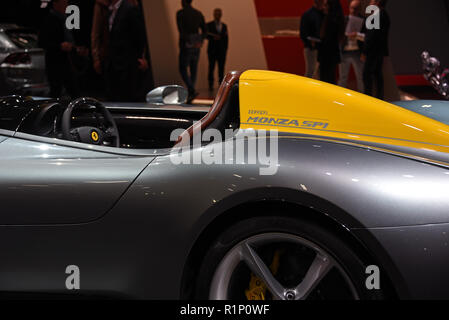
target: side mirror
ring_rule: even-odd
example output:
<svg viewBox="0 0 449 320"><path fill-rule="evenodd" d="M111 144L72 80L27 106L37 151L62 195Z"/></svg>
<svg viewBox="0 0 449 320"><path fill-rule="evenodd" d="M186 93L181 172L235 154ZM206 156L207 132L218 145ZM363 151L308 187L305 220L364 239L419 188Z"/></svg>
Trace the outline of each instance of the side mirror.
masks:
<svg viewBox="0 0 449 320"><path fill-rule="evenodd" d="M151 104L162 105L175 105L186 104L188 97L188 91L183 87L174 85L159 87L153 90L147 94L146 98L146 102Z"/></svg>

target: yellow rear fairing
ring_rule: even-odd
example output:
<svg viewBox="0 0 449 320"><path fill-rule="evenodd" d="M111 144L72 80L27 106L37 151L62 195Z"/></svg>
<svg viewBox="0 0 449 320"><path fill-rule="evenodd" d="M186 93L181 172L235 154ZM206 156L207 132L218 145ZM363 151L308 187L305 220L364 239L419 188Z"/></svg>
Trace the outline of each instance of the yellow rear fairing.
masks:
<svg viewBox="0 0 449 320"><path fill-rule="evenodd" d="M288 74L266 71L251 71L242 74L240 78L240 112L242 129L263 129L267 130L276 129L280 131L370 142L396 145L445 152L449 152L449 126L434 120L405 109L359 93L315 80Z"/></svg>

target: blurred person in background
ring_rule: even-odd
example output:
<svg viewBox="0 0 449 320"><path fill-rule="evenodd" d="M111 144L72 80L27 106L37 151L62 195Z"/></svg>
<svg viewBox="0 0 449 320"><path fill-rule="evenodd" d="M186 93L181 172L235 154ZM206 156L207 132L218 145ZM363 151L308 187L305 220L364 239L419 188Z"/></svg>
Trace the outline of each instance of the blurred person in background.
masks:
<svg viewBox="0 0 449 320"><path fill-rule="evenodd" d="M209 91L213 91L214 87L214 78L215 66L218 62L219 86L224 78L225 66L229 40L228 33L228 29L226 24L221 21L223 13L221 9L218 8L214 10L214 21L207 24L208 38L209 41L208 46L209 72L208 74L209 86Z"/></svg>
<svg viewBox="0 0 449 320"><path fill-rule="evenodd" d="M323 16L324 2L326 0L314 0L314 6L304 13L301 18L300 29L300 36L304 44L305 70L305 77L313 78L317 68L318 47L320 40L320 35L322 22L324 15Z"/></svg>
<svg viewBox="0 0 449 320"><path fill-rule="evenodd" d="M336 72L338 64L341 62L340 49L340 45L344 36L344 15L342 7L339 0L326 0L324 7L324 17L321 29L321 41L318 52L318 59L320 71L320 80L326 82L333 84L336 84Z"/></svg>
<svg viewBox="0 0 449 320"><path fill-rule="evenodd" d="M53 0L51 7L39 33L39 46L45 50L46 72L50 88L50 96L54 98L60 98L65 88L70 98L75 98L79 96L79 91L71 64L70 54L74 54L87 55L86 48L76 48L75 41L73 35L66 27L66 9L68 5L68 0Z"/></svg>
<svg viewBox="0 0 449 320"><path fill-rule="evenodd" d="M363 75L365 90L365 94L374 96L373 88L375 85L376 91L376 97L380 99L384 99L384 83L383 66L384 58L389 55L389 46L388 42L390 26L391 24L389 15L385 8L388 0L371 0L369 5L376 5L380 9L379 13L380 29L366 29L365 34L365 42L363 50L362 59L365 63Z"/></svg>
<svg viewBox="0 0 449 320"><path fill-rule="evenodd" d="M357 91L364 93L363 72L364 64L361 59L361 45L358 40L358 35L362 30L364 20L361 15L361 4L360 0L354 0L350 2L349 15L346 19L346 23L345 28L346 28L345 35L342 46L342 52L341 63L339 69L339 81L338 86L347 87L350 70L352 65L356 76L357 84Z"/></svg>
<svg viewBox="0 0 449 320"><path fill-rule="evenodd" d="M188 89L189 93L188 103L192 102L194 98L198 96L198 93L195 88L197 76L198 64L200 56L200 51L204 40L207 34L205 19L202 13L192 7L192 0L182 0L182 9L177 12L177 24L180 37L179 40L180 51L179 56L179 68L182 78Z"/></svg>
<svg viewBox="0 0 449 320"><path fill-rule="evenodd" d="M95 1L93 22L91 36L91 47L93 63L94 70L100 75L104 73L104 69L106 64L107 50L108 50L109 30L108 24L109 16L109 5L111 4L111 0L97 0Z"/></svg>
<svg viewBox="0 0 449 320"><path fill-rule="evenodd" d="M146 43L146 36L143 16L139 6L136 0L112 0L109 6L109 13L107 23L109 33L105 72L106 76L107 94L109 100L120 102L123 101L139 101L143 100L140 89L144 71L148 70L148 63L144 58Z"/></svg>

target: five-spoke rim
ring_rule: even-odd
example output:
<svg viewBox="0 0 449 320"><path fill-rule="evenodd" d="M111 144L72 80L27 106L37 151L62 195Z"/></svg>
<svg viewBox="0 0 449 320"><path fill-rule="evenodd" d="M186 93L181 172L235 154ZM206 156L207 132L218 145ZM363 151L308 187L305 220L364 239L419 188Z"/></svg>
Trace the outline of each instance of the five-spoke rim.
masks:
<svg viewBox="0 0 449 320"><path fill-rule="evenodd" d="M331 270L336 269L345 281L354 299L359 299L356 290L351 280L340 264L325 250L314 243L301 237L290 234L278 233L265 233L259 235L253 236L241 242L232 248L225 256L220 263L213 277L209 295L209 299L220 300L225 300L229 298L229 290L231 279L239 264L243 262L255 276L262 280L274 299L279 300L305 300L328 274ZM296 244L311 249L315 252L315 256L306 273L301 282L293 287L284 287L275 277L268 266L257 252L255 248L272 243L279 243L284 242Z"/></svg>

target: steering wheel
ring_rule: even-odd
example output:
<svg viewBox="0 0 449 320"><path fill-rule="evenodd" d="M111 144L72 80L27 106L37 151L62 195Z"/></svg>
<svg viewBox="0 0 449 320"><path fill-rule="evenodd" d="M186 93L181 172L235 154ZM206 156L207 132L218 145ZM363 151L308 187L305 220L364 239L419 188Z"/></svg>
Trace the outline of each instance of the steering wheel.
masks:
<svg viewBox="0 0 449 320"><path fill-rule="evenodd" d="M102 145L106 142L110 142L113 147L120 147L120 141L118 129L116 123L111 114L104 105L97 100L92 98L80 98L71 102L63 114L62 121L62 131L64 139L84 143L98 145ZM73 111L82 106L96 107L94 112L97 123L97 127L84 126L75 128L72 128L71 123ZM99 118L98 113L102 115L104 118Z"/></svg>

